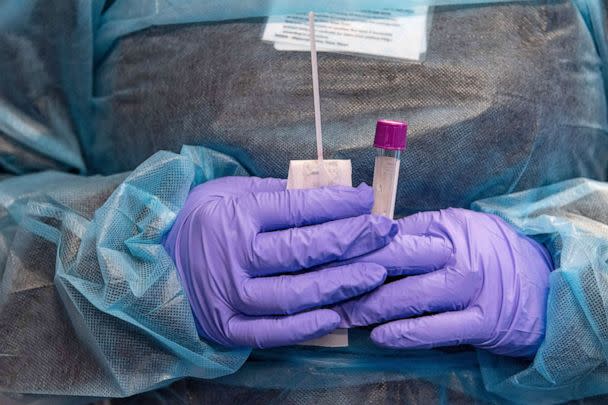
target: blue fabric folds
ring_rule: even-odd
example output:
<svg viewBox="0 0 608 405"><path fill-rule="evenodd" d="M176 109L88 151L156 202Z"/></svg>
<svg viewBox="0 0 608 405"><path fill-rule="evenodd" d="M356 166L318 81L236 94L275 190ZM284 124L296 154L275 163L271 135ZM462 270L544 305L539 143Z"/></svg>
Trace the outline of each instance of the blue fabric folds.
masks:
<svg viewBox="0 0 608 405"><path fill-rule="evenodd" d="M235 397L283 403L398 402L504 401L554 403L608 393L608 142L606 4L595 0L517 2L475 6L476 0L413 0L407 4L443 5L434 9L426 59L423 64L335 54L319 55L327 157L352 159L354 182L372 180L373 154L370 137L377 118L406 119L410 122L409 148L402 157L397 215L452 206L467 207L500 215L520 231L546 244L557 266L551 277L546 338L534 360L510 359L467 348L413 352L381 350L371 344L366 329L352 331L350 347L341 349L297 347L255 351L226 349L200 340L174 266L160 244L193 186L217 177L233 175L286 176L289 159L314 157L309 60L305 53L278 53L260 37L264 15L308 10L312 4L293 1L115 1L65 0L0 1L0 392L22 401L34 395L69 396L73 398L122 397L160 388L189 376L202 385L187 397L211 403L227 391ZM314 2L318 10L394 5L395 1Z"/></svg>
<svg viewBox="0 0 608 405"><path fill-rule="evenodd" d="M238 369L247 357L249 350L228 350L208 344L198 338L190 308L172 262L161 244L161 238L171 226L191 187L212 178L229 175L247 175L240 165L230 158L204 148L184 147L182 155L165 152L158 152L128 176L84 177L56 172L47 172L11 178L0 183L2 252L0 256L3 263L0 303L0 370L0 390L16 393L92 396L124 396L147 390L184 376L213 378L231 373Z"/></svg>

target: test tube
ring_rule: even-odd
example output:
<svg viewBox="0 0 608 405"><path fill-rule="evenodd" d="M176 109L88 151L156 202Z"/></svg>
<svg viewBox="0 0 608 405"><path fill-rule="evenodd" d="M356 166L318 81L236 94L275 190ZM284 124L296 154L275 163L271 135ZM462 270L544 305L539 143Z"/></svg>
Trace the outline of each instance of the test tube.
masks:
<svg viewBox="0 0 608 405"><path fill-rule="evenodd" d="M387 120L377 120L374 142L376 153L373 182L374 202L372 213L393 219L394 213L396 196L400 164L400 153L406 148L407 126L407 122L402 122Z"/></svg>

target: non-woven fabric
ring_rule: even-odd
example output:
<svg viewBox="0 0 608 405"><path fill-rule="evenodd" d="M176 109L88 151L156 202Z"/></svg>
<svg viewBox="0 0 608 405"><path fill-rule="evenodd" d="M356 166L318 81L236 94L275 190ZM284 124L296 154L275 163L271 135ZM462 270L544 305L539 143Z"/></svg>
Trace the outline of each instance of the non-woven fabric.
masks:
<svg viewBox="0 0 608 405"><path fill-rule="evenodd" d="M99 2L83 1L58 1L50 8L47 2L36 0L8 1L0 3L0 173L20 174L51 169L66 171L85 172L85 165L82 155L78 135L89 131L93 80L92 72L94 16L99 16Z"/></svg>
<svg viewBox="0 0 608 405"><path fill-rule="evenodd" d="M371 345L365 330L354 331L347 350L294 347L266 351L228 350L199 340L176 271L160 244L192 185L223 175L286 176L288 160L314 157L309 59L307 53L281 53L259 40L264 20L193 23L265 15L261 8L248 13L228 2L207 18L173 2L142 1L127 14L124 1L117 0L102 13L101 2L62 0L53 6L34 0L0 4L0 51L11 55L0 62L0 165L3 171L0 196L0 390L14 398L24 394L112 398L151 390L188 376L207 380L192 391L195 399L208 400L225 391L247 400L330 403L412 399L425 403L468 400L552 403L606 393L605 300L608 152L605 86L605 8L601 2L544 2L434 8L427 58L422 64L330 54L320 54L321 89L327 157L352 158L355 182L372 179L372 131L377 118L407 119L410 123L409 148L403 158L397 208L398 215L450 206L467 207L477 199L491 197L473 206L503 216L522 232L542 240L550 249L558 269L552 274L547 338L533 362L493 356L466 348L416 352L383 351ZM179 155L157 150L179 151L186 142L210 147L185 147ZM540 186L546 187L500 197L496 196ZM105 175L83 177L65 171Z"/></svg>
<svg viewBox="0 0 608 405"><path fill-rule="evenodd" d="M14 177L0 183L0 264L0 391L16 394L39 394L108 397L124 396L147 390L184 376L212 378L232 373L241 366L250 351L225 349L199 339L189 305L172 261L162 246L162 237L169 230L192 185L217 177L248 174L230 158L205 149L185 147L181 155L165 152L155 154L131 174L85 177L55 171Z"/></svg>
<svg viewBox="0 0 608 405"><path fill-rule="evenodd" d="M372 181L374 152L372 145L376 119L382 118L409 121L408 148L402 155L396 210L398 217L423 210L469 206L474 200L550 184L581 176L604 181L608 175L608 117L600 57L590 28L573 2L527 2L480 6L438 7L434 9L425 62L415 63L333 54L319 54L320 89L325 153L327 158L352 159L354 184ZM182 144L201 144L232 156L256 176L286 177L290 159L311 159L316 156L309 53L303 52L280 52L260 40L265 20L220 23L158 26L121 38L96 70L95 105L95 139L89 145L87 153L90 170L106 174L132 169L160 148L178 152ZM116 155L114 145L121 145L125 152Z"/></svg>
<svg viewBox="0 0 608 405"><path fill-rule="evenodd" d="M536 238L549 248L556 268L551 275L547 335L534 360L501 357L463 347L442 350L402 351L379 349L372 344L365 329L352 331L349 348L290 347L254 351L225 349L199 339L189 307L174 266L160 243L191 187L218 176L248 174L233 159L201 147L186 147L179 156L165 151L155 154L129 175L85 177L52 172L12 178L1 182L3 271L0 287L0 349L0 390L13 394L44 394L101 397L125 396L167 385L177 379L189 376L206 379L225 375L214 383L201 384L217 394L248 392L270 400L289 398L295 403L308 402L316 395L325 403L334 398L389 399L415 390L420 402L438 398L466 398L479 400L553 403L608 393L604 342L606 302L604 283L608 256L608 184L586 179L575 179L536 189L479 201L472 208L500 215L521 232Z"/></svg>

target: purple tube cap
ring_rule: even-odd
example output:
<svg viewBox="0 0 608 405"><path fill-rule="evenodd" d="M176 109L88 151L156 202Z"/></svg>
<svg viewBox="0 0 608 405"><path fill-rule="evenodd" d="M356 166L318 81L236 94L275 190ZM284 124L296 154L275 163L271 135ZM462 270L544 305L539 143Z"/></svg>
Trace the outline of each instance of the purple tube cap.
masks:
<svg viewBox="0 0 608 405"><path fill-rule="evenodd" d="M390 150L404 150L406 147L407 130L408 126L407 122L403 122L388 120L379 120L376 125L376 129L374 143L374 147Z"/></svg>

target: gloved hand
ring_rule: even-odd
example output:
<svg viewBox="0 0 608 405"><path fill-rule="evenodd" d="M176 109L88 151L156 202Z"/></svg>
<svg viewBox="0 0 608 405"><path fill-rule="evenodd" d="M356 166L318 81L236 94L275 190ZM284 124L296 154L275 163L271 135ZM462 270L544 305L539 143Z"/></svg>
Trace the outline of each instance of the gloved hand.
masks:
<svg viewBox="0 0 608 405"><path fill-rule="evenodd" d="M397 232L397 224L389 219L369 215L373 202L373 192L365 183L357 188L338 187L304 190L285 190L285 180L242 177L227 177L205 183L193 189L166 240L165 247L174 260L193 312L200 336L226 346L245 346L261 348L292 344L325 335L335 329L340 321L338 314L330 309L309 309L339 302L369 291L383 283L387 273L381 265L363 262L296 274L276 275L282 273L292 273L337 260L352 258L386 246Z"/></svg>
<svg viewBox="0 0 608 405"><path fill-rule="evenodd" d="M386 267L390 276L409 276L387 284L362 297L338 305L335 309L342 317L341 327L361 326L392 321L376 327L371 334L371 340L383 347L413 349L468 344L502 355L527 356L535 353L544 337L549 274L552 269L551 259L542 245L518 233L497 216L460 209L449 209L436 212L424 212L399 220L399 233L392 243L383 249L357 259L366 262L371 261Z"/></svg>

